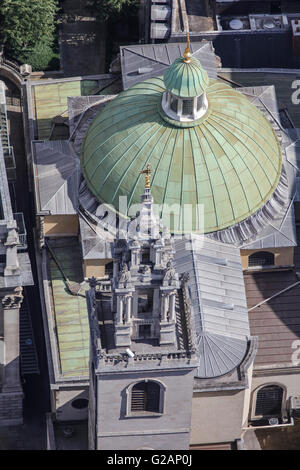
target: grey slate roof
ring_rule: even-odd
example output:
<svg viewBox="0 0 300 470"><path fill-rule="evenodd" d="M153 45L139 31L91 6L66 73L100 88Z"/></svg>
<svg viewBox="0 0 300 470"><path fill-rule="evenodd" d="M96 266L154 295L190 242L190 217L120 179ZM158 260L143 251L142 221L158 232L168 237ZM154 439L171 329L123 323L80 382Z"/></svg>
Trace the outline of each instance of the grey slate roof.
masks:
<svg viewBox="0 0 300 470"><path fill-rule="evenodd" d="M34 162L36 167L35 176L39 201L39 211L48 211L53 215L62 215L75 214L78 203L78 190L81 176L79 160L73 149L72 143L65 141L38 141L33 143L34 153Z"/></svg>
<svg viewBox="0 0 300 470"><path fill-rule="evenodd" d="M111 247L114 237L107 232L104 231L103 227L99 225L97 226L91 223L81 212L79 218L81 239L83 258L86 259L112 259L112 252Z"/></svg>
<svg viewBox="0 0 300 470"><path fill-rule="evenodd" d="M290 202L286 209L272 220L268 224L257 236L253 241L247 241L240 247L247 249L256 249L294 246L296 246L296 234L294 214L293 203L295 196L297 168L297 159L300 160L300 146L295 129L285 129L281 126L275 90L274 86L256 86L254 87L242 87L238 89L241 92L262 112L272 125L278 137L281 144L284 167L287 175L289 186L289 191L288 195Z"/></svg>
<svg viewBox="0 0 300 470"><path fill-rule="evenodd" d="M186 239L176 241L175 267L180 274L188 272L190 276L188 283L193 313L192 319L199 362L197 373L198 377L203 378L217 377L225 374L235 368L242 362L247 350L250 333L244 282L239 249L233 246L214 241L192 233L190 242Z"/></svg>
<svg viewBox="0 0 300 470"><path fill-rule="evenodd" d="M172 64L175 59L183 55L186 43L166 43L164 44L154 44L125 46L120 48L123 88L125 90L137 83L145 80L149 78L162 75L168 66ZM211 43L205 41L201 42L195 42L191 43L191 51L193 56L200 60L201 64L206 70L210 78L217 78L217 73L215 55L212 48Z"/></svg>
<svg viewBox="0 0 300 470"><path fill-rule="evenodd" d="M289 193L290 203L284 213L277 217L262 231L254 242L244 244L242 248L249 249L259 249L279 247L297 246L297 240L293 202L297 202L300 191L297 184L297 178L296 178L300 161L300 140L297 139L297 134L294 129L286 129L281 133L282 137L281 145L283 153L283 162L289 182Z"/></svg>

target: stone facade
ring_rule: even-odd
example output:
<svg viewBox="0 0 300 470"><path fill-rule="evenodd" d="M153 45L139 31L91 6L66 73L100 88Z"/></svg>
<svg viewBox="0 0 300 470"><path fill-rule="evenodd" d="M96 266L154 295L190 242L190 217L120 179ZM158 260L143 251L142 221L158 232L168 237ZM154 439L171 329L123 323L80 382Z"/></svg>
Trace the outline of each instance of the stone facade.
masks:
<svg viewBox="0 0 300 470"><path fill-rule="evenodd" d="M5 293L2 298L2 307L0 313L0 320L3 330L4 350L2 364L2 369L0 389L0 425L13 425L22 424L23 420L22 411L22 404L23 396L20 378L19 349L19 311L23 297L21 287Z"/></svg>

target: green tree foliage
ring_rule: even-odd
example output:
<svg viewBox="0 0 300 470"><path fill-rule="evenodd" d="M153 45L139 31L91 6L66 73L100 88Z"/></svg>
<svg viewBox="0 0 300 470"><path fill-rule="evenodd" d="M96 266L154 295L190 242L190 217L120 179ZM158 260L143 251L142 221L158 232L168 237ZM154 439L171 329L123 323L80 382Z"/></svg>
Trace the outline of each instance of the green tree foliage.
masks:
<svg viewBox="0 0 300 470"><path fill-rule="evenodd" d="M39 46L48 54L54 40L54 33L56 25L55 17L57 10L57 0L0 0L0 43L4 44L6 53L11 57L22 62L22 57L30 57L30 54L37 54Z"/></svg>
<svg viewBox="0 0 300 470"><path fill-rule="evenodd" d="M133 6L138 4L138 0L93 0L93 8L95 9L100 20L106 21L115 17L123 11L125 7Z"/></svg>
<svg viewBox="0 0 300 470"><path fill-rule="evenodd" d="M52 69L58 70L60 68L59 55L53 51L52 47L47 44L43 43L39 43L34 47L28 51L28 50L23 53L19 55L18 59L20 63L26 63L31 65L33 71L38 71Z"/></svg>

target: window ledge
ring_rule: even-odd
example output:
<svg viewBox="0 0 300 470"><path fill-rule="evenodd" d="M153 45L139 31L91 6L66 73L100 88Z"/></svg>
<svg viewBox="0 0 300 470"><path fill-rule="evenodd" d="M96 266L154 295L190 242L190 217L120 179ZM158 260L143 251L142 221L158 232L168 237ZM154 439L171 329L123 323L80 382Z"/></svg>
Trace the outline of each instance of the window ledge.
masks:
<svg viewBox="0 0 300 470"><path fill-rule="evenodd" d="M276 428L280 428L289 427L294 425L294 422L292 418L291 421L292 422L282 424L274 425L267 425L261 426L249 425L248 427L244 427L243 430L254 430Z"/></svg>
<svg viewBox="0 0 300 470"><path fill-rule="evenodd" d="M294 425L294 420L292 416L288 421L288 422L272 425L273 424L263 425L255 425L255 421L253 421L253 424L248 424L248 426L243 428L243 430L251 430L249 429L256 430L263 429L278 428L282 428L292 426Z"/></svg>
<svg viewBox="0 0 300 470"><path fill-rule="evenodd" d="M155 417L159 417L163 416L163 413L157 412L159 413L151 412L138 412L134 413L131 413L125 414L124 418L140 418Z"/></svg>
<svg viewBox="0 0 300 470"><path fill-rule="evenodd" d="M259 272L263 271L284 270L292 270L294 267L294 265L267 265L265 266L256 266L248 267L243 270L245 272L251 272L255 271Z"/></svg>

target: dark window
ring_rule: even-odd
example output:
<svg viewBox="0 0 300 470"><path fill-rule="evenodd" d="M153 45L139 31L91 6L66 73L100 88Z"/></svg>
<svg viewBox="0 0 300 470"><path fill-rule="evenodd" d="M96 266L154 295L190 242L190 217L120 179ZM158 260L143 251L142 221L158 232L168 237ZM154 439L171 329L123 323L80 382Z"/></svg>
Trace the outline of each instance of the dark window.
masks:
<svg viewBox="0 0 300 470"><path fill-rule="evenodd" d="M272 415L280 415L282 406L283 390L280 386L274 385L269 385L271 386L266 386L260 389L257 394L256 403L255 415L269 416Z"/></svg>
<svg viewBox="0 0 300 470"><path fill-rule="evenodd" d="M273 253L261 251L262 252L257 252L249 256L249 267L260 266L269 266L274 265L274 255Z"/></svg>
<svg viewBox="0 0 300 470"><path fill-rule="evenodd" d="M144 249L141 254L142 256L141 255L142 261L141 259L142 263L149 263L150 259L150 249Z"/></svg>
<svg viewBox="0 0 300 470"><path fill-rule="evenodd" d="M83 409L88 407L88 402L90 402L86 399L75 399L71 404L73 408L78 409Z"/></svg>
<svg viewBox="0 0 300 470"><path fill-rule="evenodd" d="M152 312L153 308L153 291L154 290L150 289L146 292L142 292L138 294L138 313Z"/></svg>
<svg viewBox="0 0 300 470"><path fill-rule="evenodd" d="M160 387L157 383L150 381L146 382L141 382L133 386L131 394L131 412L159 412L160 391Z"/></svg>
<svg viewBox="0 0 300 470"><path fill-rule="evenodd" d="M182 113L182 115L189 115L193 114L193 106L194 100L192 99L188 99L190 100L183 100Z"/></svg>
<svg viewBox="0 0 300 470"><path fill-rule="evenodd" d="M109 262L109 263L105 265L105 274L111 276L113 273L113 262Z"/></svg>
<svg viewBox="0 0 300 470"><path fill-rule="evenodd" d="M151 325L139 325L139 338L150 338L151 336Z"/></svg>

